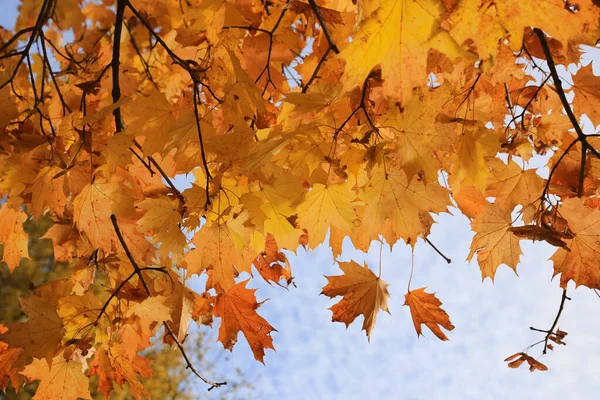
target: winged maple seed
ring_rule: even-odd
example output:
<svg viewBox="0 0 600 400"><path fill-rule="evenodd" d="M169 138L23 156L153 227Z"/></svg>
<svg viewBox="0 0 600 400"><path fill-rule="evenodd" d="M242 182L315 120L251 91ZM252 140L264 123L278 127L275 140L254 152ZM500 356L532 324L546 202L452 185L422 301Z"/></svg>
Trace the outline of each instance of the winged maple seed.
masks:
<svg viewBox="0 0 600 400"><path fill-rule="evenodd" d="M88 398L88 375L98 375L99 389L109 396L116 384L127 382L137 400L148 394L140 380L152 370L144 352L161 331L164 342L178 349L189 368L212 389L219 386L194 369L184 345L192 320L206 329L219 329L218 340L231 351L241 331L257 360L264 361L266 349L274 349L273 328L257 311L259 304L249 279L265 280L269 297L294 285L289 252L328 244L337 260L347 236L358 251L368 251L373 241L414 246L422 238L450 263L429 237L436 215L455 207L469 218L474 235L467 259L476 259L483 278L493 279L502 264L516 271L522 253L520 240L541 240L558 248L550 260L564 290L553 327L546 334L544 351L565 338L556 327L566 300L568 283L600 290L600 135L585 133L579 121L600 119L599 79L590 65L582 66L581 47L597 45L600 28L598 1L366 0L186 0L119 0L99 2L64 0L23 0L13 30L0 28L0 259L12 271L37 260L26 226L34 220L52 221L42 240L52 242L53 260L69 270L62 279L37 285L20 303L27 321L0 321L0 389L39 379L39 398ZM369 339L380 310L388 311L388 284L367 267L341 261L342 276L330 276L322 294L342 299L332 307L333 320L351 324L360 314ZM405 295L418 336L424 324L442 341L453 327L438 298L421 288ZM541 370L543 365L521 352L510 362ZM531 167L546 153L547 180ZM207 283L201 290L188 287L190 277L202 277ZM521 207L524 226L514 227L513 212ZM191 186L183 191L174 177L186 176Z"/></svg>
<svg viewBox="0 0 600 400"><path fill-rule="evenodd" d="M548 367L525 353L521 352L522 353L517 353L510 356L503 361L509 362L508 366L511 368L517 368L521 366L526 361L529 365L529 369L531 373L536 370L543 371L547 371Z"/></svg>

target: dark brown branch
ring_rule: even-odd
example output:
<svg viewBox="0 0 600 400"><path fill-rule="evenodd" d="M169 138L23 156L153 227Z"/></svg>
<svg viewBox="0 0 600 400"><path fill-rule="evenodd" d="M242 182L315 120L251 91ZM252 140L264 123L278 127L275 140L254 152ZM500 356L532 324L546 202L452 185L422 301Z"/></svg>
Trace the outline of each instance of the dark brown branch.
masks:
<svg viewBox="0 0 600 400"><path fill-rule="evenodd" d="M133 274L136 274L139 278L148 296L152 296L150 289L142 273L144 269L139 267L131 254L125 241L122 235L115 215L113 213L110 218L120 243L122 246L126 254L134 269ZM191 370L195 375L210 386L209 391L216 387L219 387L227 384L227 382L215 382L206 378L195 369L182 345L179 341L176 335L166 321L163 321L163 325L174 342L178 347L179 350L187 364L187 368Z"/></svg>
<svg viewBox="0 0 600 400"><path fill-rule="evenodd" d="M333 40L327 28L326 24L317 4L316 4L315 0L308 0L310 5L318 20L322 30L329 44L329 48L337 54L340 54L340 52Z"/></svg>
<svg viewBox="0 0 600 400"><path fill-rule="evenodd" d="M0 47L0 53L1 53L5 52L8 48L9 47L23 35L27 33L31 32L35 30L35 26L31 26L33 27L29 27L22 29L14 34L9 40ZM13 56L18 54L21 52L12 52L7 54L8 55Z"/></svg>
<svg viewBox="0 0 600 400"><path fill-rule="evenodd" d="M565 92L562 86L562 82L559 76L550 50L545 36L544 32L538 28L534 28L533 30L540 40L553 81L558 95L570 121L578 136L579 140L585 142L585 135L582 130L577 119L572 110L567 98L566 97Z"/></svg>
<svg viewBox="0 0 600 400"><path fill-rule="evenodd" d="M207 197L207 206L211 203L208 196L209 188L209 182L212 177L209 169L200 127L200 122L198 102L200 102L200 95L198 85L202 85L214 97L217 102L222 103L222 100L216 96L209 86L202 83L202 78L200 74L203 70L200 69L197 63L191 60L183 60L175 54L142 16L133 6L128 0L123 0L135 16L139 19L142 24L148 31L151 36L162 46L174 63L178 65L188 72L193 83L193 100L196 124L199 138L200 148L205 173L207 177L206 187ZM156 162L150 157L150 161L155 165L163 177L185 207L185 200L179 191L175 187L167 176L162 171ZM140 145L136 143L136 146L141 149Z"/></svg>
<svg viewBox="0 0 600 400"><path fill-rule="evenodd" d="M577 139L571 143L563 155L559 159L552 170L541 198L545 198L551 177L552 173L563 158L576 142L581 142L582 148L582 157L581 161L579 182L576 196L581 197L583 192L583 186L585 175L585 169L587 153L588 150L597 157L600 157L600 153L588 142L587 137L584 133L569 103L567 98L553 58L547 41L544 32L538 28L533 28L534 33L538 36L552 77L555 88L564 109L577 135Z"/></svg>
<svg viewBox="0 0 600 400"><path fill-rule="evenodd" d="M113 42L113 57L110 65L112 69L112 81L113 85L112 92L112 97L113 103L117 103L121 97L119 80L120 70L120 45L122 30L124 23L124 11L127 6L132 7L128 0L118 0L114 35ZM148 170L153 173L150 164L154 165L168 185L178 198L185 208L185 200L179 191L153 158L149 156L149 164L145 163L131 147L130 149ZM120 107L117 107L113 112L115 120L116 132L119 133L125 129L121 113ZM138 149L142 150L141 145L134 140L134 144Z"/></svg>
<svg viewBox="0 0 600 400"><path fill-rule="evenodd" d="M328 47L324 54L319 61L316 67L311 76L307 82L302 89L302 93L306 93L308 89L313 82L318 76L318 73L325 62L331 50L331 47Z"/></svg>
<svg viewBox="0 0 600 400"><path fill-rule="evenodd" d="M379 129L374 123L368 112L367 107L367 102L368 98L367 96L369 85L370 79L376 76L376 72L372 71L365 80L363 84L361 97L361 101L358 107L351 112L351 113L334 132L334 140L338 136L345 126L358 111L362 110L367 120L373 131L375 131L380 137ZM352 141L361 142L361 140L354 140Z"/></svg>
<svg viewBox="0 0 600 400"><path fill-rule="evenodd" d="M202 161L205 172L206 177L205 188L206 196L205 211L210 204L209 189L209 184L212 177L210 173L206 156L203 140L200 123L198 106L199 96L198 88L196 84L194 84L193 102L196 125L200 147Z"/></svg>
<svg viewBox="0 0 600 400"><path fill-rule="evenodd" d="M581 198L583 194L585 175L586 162L587 152L586 146L582 145L581 153L581 157L580 172L577 193L577 197Z"/></svg>
<svg viewBox="0 0 600 400"><path fill-rule="evenodd" d="M119 75L120 77L120 45L123 25L124 23L124 12L127 4L127 0L117 0L116 16L113 40L112 59L111 63L112 73L112 99L115 105L121 98ZM116 107L113 113L117 133L122 132L124 129L123 121L120 107Z"/></svg>
<svg viewBox="0 0 600 400"><path fill-rule="evenodd" d="M45 0L38 15L36 22L34 26L31 30L31 35L24 49L21 51L14 53L14 55L21 55L17 62L8 80L1 84L0 85L0 90L9 84L12 84L13 79L15 78L19 68L29 54L31 47L37 38L39 32L41 32L44 25L51 14L53 0Z"/></svg>
<svg viewBox="0 0 600 400"><path fill-rule="evenodd" d="M427 243L444 259L449 265L452 261L452 260L443 254L428 238L425 238L426 243Z"/></svg>
<svg viewBox="0 0 600 400"><path fill-rule="evenodd" d="M230 26L223 26L222 29L242 29L246 30L262 32L263 33L270 34L270 31L260 28L249 26L243 26L234 25Z"/></svg>

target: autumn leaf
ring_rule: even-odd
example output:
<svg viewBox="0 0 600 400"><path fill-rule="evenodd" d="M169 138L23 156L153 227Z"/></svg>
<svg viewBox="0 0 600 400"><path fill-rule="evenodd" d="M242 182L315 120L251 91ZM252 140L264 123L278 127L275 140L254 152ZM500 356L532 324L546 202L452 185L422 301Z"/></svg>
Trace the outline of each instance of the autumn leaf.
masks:
<svg viewBox="0 0 600 400"><path fill-rule="evenodd" d="M27 219L27 215L21 210L10 209L5 202L0 209L0 218L3 222L0 226L0 240L4 245L4 249L2 261L7 263L11 271L18 266L21 259L29 257L28 246L28 235L24 230L22 225Z"/></svg>
<svg viewBox="0 0 600 400"><path fill-rule="evenodd" d="M84 399L91 399L89 388L89 381L82 371L83 366L80 362L73 360L66 360L61 354L52 359L50 365L44 360L36 359L23 370L23 374L31 381L36 380L40 380L39 386L34 397L35 400L68 400L81 398Z"/></svg>
<svg viewBox="0 0 600 400"><path fill-rule="evenodd" d="M344 229L351 227L354 217L354 213L350 203L357 198L351 182L329 185L316 184L305 195L303 201L299 204L297 208L300 226L308 230L310 240L315 246L323 241L330 226L335 226Z"/></svg>
<svg viewBox="0 0 600 400"><path fill-rule="evenodd" d="M230 289L234 282L234 277L238 271L249 270L251 262L244 253L241 243L241 239L239 234L225 224L213 224L202 228L194 237L192 241L196 248L187 253L184 259L187 264L187 274L200 274L205 270L210 268L212 271L212 285L218 285L219 289L226 291Z"/></svg>
<svg viewBox="0 0 600 400"><path fill-rule="evenodd" d="M263 279L270 284L273 282L278 285L281 279L285 280L286 286L293 282L293 278L291 274L291 267L287 258L284 253L280 251L274 238L270 233L266 235L264 251L254 260L253 264Z"/></svg>
<svg viewBox="0 0 600 400"><path fill-rule="evenodd" d="M91 244L96 247L109 251L114 251L117 244L117 239L114 234L110 219L110 214L123 215L129 215L133 210L132 198L125 195L123 189L117 182L99 181L87 185L82 189L80 194L73 200L74 216L78 222L78 226L81 232L85 233Z"/></svg>
<svg viewBox="0 0 600 400"><path fill-rule="evenodd" d="M570 280L574 281L576 286L583 285L591 288L600 289L600 271L598 267L600 260L600 246L598 242L600 238L600 210L587 206L584 199L577 198L565 199L559 208L560 214L568 221L568 225L573 234L573 239L567 241L568 249L560 247L551 258L554 265L554 276L561 274L560 281L561 287L565 288Z"/></svg>
<svg viewBox="0 0 600 400"><path fill-rule="evenodd" d="M1 340L7 343L14 348L21 348L25 350L25 354L38 358L43 359L49 362L53 359L57 351L57 347L61 342L65 331L63 322L56 310L56 300L43 296L32 296L21 300L21 306L22 310L30 319L25 322L18 322L7 325L8 331L0 337ZM59 296L60 292L53 294Z"/></svg>
<svg viewBox="0 0 600 400"><path fill-rule="evenodd" d="M440 308L442 304L434 294L426 293L425 288L416 289L409 291L405 296L405 301L404 305L410 308L411 314L416 332L418 336L422 335L422 324L425 324L439 339L444 341L449 339L441 329L440 326L447 330L452 330L455 328L451 323L448 315L444 310Z"/></svg>
<svg viewBox="0 0 600 400"><path fill-rule="evenodd" d="M341 300L329 309L333 311L332 321L342 322L349 326L361 313L364 319L362 328L370 339L371 334L376 322L377 314L380 309L389 313L387 301L390 295L387 289L388 284L377 276L368 268L366 264L362 267L354 261L348 262L340 262L339 264L344 274L339 276L325 276L328 280L328 284L323 288L321 293L332 298L338 296L344 296Z"/></svg>
<svg viewBox="0 0 600 400"><path fill-rule="evenodd" d="M374 171L368 183L361 191L361 198L368 205L362 218L363 225L373 241L381 233L388 243L394 243L401 238L409 244L414 245L418 237L427 235L432 221L429 212L439 213L445 211L449 202L448 190L433 182L425 184L416 178L409 180L404 172L393 172L388 173L381 169Z"/></svg>
<svg viewBox="0 0 600 400"><path fill-rule="evenodd" d="M579 114L586 114L590 119L595 120L600 116L600 114L597 109L596 105L600 99L600 77L594 75L592 68L592 62L586 66L581 67L573 77L573 86L572 88L575 95L573 102L574 109Z"/></svg>
<svg viewBox="0 0 600 400"><path fill-rule="evenodd" d="M473 256L477 254L477 260L482 273L482 280L489 276L493 280L497 269L501 264L505 264L515 271L521 255L521 250L518 238L510 232L512 221L510 211L504 209L501 205L488 203L487 202L485 212L476 217L471 226L476 233L472 241L470 253L467 258L468 261L472 260Z"/></svg>
<svg viewBox="0 0 600 400"><path fill-rule="evenodd" d="M226 292L219 294L216 299L214 309L214 316L221 318L221 322L218 339L223 345L225 349L232 350L233 346L237 341L238 334L241 330L248 342L256 360L264 363L264 354L265 349L274 349L272 342L271 333L276 330L263 318L255 310L263 303L257 303L255 295L256 289L247 289L246 286L248 280L237 283Z"/></svg>
<svg viewBox="0 0 600 400"><path fill-rule="evenodd" d="M411 99L413 87L425 84L427 80L427 75L422 73L426 67L426 51L433 46L453 57L460 53L460 49L448 35L438 29L443 5L431 0L416 2L405 0L386 0L381 2L379 7L369 7L360 23L358 34L354 34L352 42L339 55L346 61L345 76L345 84L349 89L362 84L375 65L381 65L383 77L388 83L385 87L386 94L397 96L400 101L405 102ZM359 52L362 57L355 57Z"/></svg>
<svg viewBox="0 0 600 400"><path fill-rule="evenodd" d="M495 198L495 202L504 207L511 212L517 204L525 206L533 202L539 198L538 193L542 192L544 185L544 180L537 174L535 169L522 170L516 163L511 161L507 164L495 158L488 163L492 170L491 174L488 179L487 186L485 194Z"/></svg>

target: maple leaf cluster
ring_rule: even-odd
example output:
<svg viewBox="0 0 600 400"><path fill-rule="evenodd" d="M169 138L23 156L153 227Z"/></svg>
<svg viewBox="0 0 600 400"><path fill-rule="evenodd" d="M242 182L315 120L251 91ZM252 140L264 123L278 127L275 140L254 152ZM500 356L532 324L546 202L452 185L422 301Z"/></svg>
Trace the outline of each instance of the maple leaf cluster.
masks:
<svg viewBox="0 0 600 400"><path fill-rule="evenodd" d="M515 270L521 256L520 240L543 240L558 248L551 261L565 291L569 282L600 290L600 159L598 135L582 132L582 116L599 123L600 80L588 64L570 76L564 66L580 63L582 45L594 46L600 36L600 7L592 0L501 1L477 0L307 0L117 0L98 3L72 0L22 0L14 31L0 29L0 207L2 259L12 271L28 254L28 237L22 223L46 215L55 222L44 237L52 240L55 260L69 263L70 277L35 288L34 295L20 300L28 321L0 326L0 387L40 379L37 398L89 398L88 376L97 374L104 393L127 382L137 399L148 394L138 380L151 372L148 360L140 354L160 331L167 343L179 349L192 371L212 388L224 384L206 379L190 365L183 345L191 322L212 327L214 317L219 319L219 342L231 350L241 331L259 362L273 345L273 327L256 311L260 305L247 281L260 278L285 288L294 283L291 267L282 249L295 251L299 245L312 249L326 241L338 258L345 238L365 252L373 241L414 244L427 239L436 214L454 206L471 219L475 234L468 259L476 259L485 280L504 264ZM370 336L379 310L388 311L388 285L368 267L341 261L342 276L329 277L322 294L343 297L332 309L333 320L349 324L362 314L364 331ZM424 323L442 341L453 327L438 298L422 289L409 290L405 297L418 335ZM528 163L547 153L549 176L543 179ZM197 293L186 286L188 277L205 276L205 290ZM544 369L524 352L511 357L512 366L528 361L532 369ZM173 182L181 174L194 182L182 191ZM544 340L557 337L556 320ZM109 284L101 287L94 281L101 274Z"/></svg>

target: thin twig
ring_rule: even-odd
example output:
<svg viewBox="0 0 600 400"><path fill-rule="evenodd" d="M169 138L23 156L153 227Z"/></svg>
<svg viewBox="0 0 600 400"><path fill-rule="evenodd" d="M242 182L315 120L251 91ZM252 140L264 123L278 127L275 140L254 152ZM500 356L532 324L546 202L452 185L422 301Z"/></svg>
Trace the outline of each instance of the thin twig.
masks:
<svg viewBox="0 0 600 400"><path fill-rule="evenodd" d="M143 275L143 268L140 268L134 259L122 235L115 215L113 213L110 217L115 231L117 235L118 239L134 269L133 274L136 274L139 278L148 296L151 297L152 295ZM227 384L227 382L215 382L206 378L195 369L182 345L179 341L176 335L166 321L162 321L163 325L174 342L177 345L179 350L187 364L187 368L191 370L195 375L210 386L209 391L216 387L222 386Z"/></svg>
<svg viewBox="0 0 600 400"><path fill-rule="evenodd" d="M428 243L441 257L445 259L445 260L449 265L452 261L452 260L444 255L428 238L425 238L426 243Z"/></svg>
<svg viewBox="0 0 600 400"><path fill-rule="evenodd" d="M546 330L542 330L534 327L530 327L530 331L531 330L539 332L546 333L545 339L537 344L544 342L544 347L543 354L546 354L547 352L548 341L553 333L557 326L563 310L564 309L565 301L571 299L567 295L567 291L566 287L563 291L558 311L552 325L550 329Z"/></svg>

